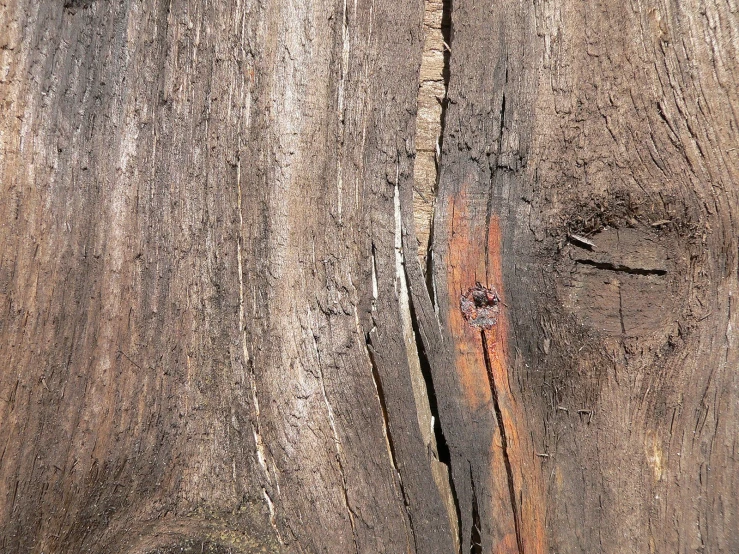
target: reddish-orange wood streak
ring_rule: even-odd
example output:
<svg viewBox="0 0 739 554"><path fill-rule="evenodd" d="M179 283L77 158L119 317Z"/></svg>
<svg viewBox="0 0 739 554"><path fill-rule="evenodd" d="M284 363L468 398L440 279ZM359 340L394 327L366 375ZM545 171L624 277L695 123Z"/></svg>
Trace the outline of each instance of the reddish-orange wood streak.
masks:
<svg viewBox="0 0 739 554"><path fill-rule="evenodd" d="M492 217L486 230L485 220L477 214L469 214L467 193L464 188L453 200L450 216L449 257L447 280L450 307L449 324L455 343L455 369L458 375L464 402L472 415L482 408L494 411L496 399L506 440L496 429L491 440L491 462L488 489L492 494L492 513L496 515L492 527L494 535L493 551L497 553L546 553L545 518L540 462L535 454L525 418L511 388L508 365L508 322L502 274L501 232L497 217ZM460 296L478 281L482 284L496 289L503 305L497 325L484 331L468 324L460 311ZM509 484L509 469L515 498L512 502ZM509 467L504 463L507 455Z"/></svg>

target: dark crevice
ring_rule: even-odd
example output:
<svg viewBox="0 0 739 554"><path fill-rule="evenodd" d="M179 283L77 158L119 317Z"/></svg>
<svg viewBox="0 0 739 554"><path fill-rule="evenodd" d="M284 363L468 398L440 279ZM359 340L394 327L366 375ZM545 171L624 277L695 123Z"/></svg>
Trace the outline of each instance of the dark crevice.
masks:
<svg viewBox="0 0 739 554"><path fill-rule="evenodd" d="M646 276L651 275L656 275L661 276L666 275L667 271L662 269L633 268L623 265L606 262L599 262L587 259L575 259L575 262L580 264L587 265L600 269L629 274L634 275L642 275Z"/></svg>
<svg viewBox="0 0 739 554"><path fill-rule="evenodd" d="M499 139L501 142L501 148L498 150L502 149L502 138L503 132L505 125L505 119L506 99L505 92L502 96L502 99L500 113L500 120ZM506 66L506 83L507 81L507 72L508 70Z"/></svg>
<svg viewBox="0 0 739 554"><path fill-rule="evenodd" d="M442 101L442 108L440 121L441 125L439 140L440 151L444 150L443 149L444 134L449 97L448 95L451 71L450 66L453 37L452 15L453 5L453 0L442 0L442 13L441 28L442 36L445 46L443 53L443 62L442 75L444 86L444 97Z"/></svg>
<svg viewBox="0 0 739 554"><path fill-rule="evenodd" d="M378 394L383 419L383 423L389 443L393 466L397 468L395 453L392 436L390 432L388 414L386 404L385 397L381 380L377 367L374 355L374 349L371 344L371 340L368 332L365 336L367 350L371 365L372 374Z"/></svg>
<svg viewBox="0 0 739 554"><path fill-rule="evenodd" d="M409 295L409 306L414 337L420 366L426 389L431 415L433 419L433 431L436 443L436 453L439 461L447 466L448 484L456 512L457 538L460 549L463 549L461 510L452 474L450 449L442 428L437 399L433 381L430 362L421 335L412 295ZM449 102L449 88L451 72L451 57L453 38L452 14L453 10L453 0L442 0L441 34L444 43L442 76L444 88L444 95L441 101L440 125L436 161L436 176L434 198L437 197L440 184L445 134ZM435 206L434 204L429 231L429 239L426 254L425 285L432 305L435 309L438 301L434 285L434 264L433 253L435 234ZM411 282L406 269L406 281ZM377 381L379 390L379 376L375 376Z"/></svg>
<svg viewBox="0 0 739 554"><path fill-rule="evenodd" d="M470 467L471 490L472 488L472 523L469 552L473 554L482 554L481 526L481 522L479 513L479 509L475 487L474 478L472 475L472 470Z"/></svg>
<svg viewBox="0 0 739 554"><path fill-rule="evenodd" d="M410 529L413 539L414 544L417 552L417 546L411 511L407 494L405 490L398 466L396 452L392 435L390 429L389 420L385 397L381 379L379 374L369 333L365 333L366 346L371 365L373 379L376 387L381 408L383 420L383 424L389 447L392 465L395 469L398 476L398 482L408 517Z"/></svg>
<svg viewBox="0 0 739 554"><path fill-rule="evenodd" d="M421 370L425 385L431 414L434 422L433 429L437 450L438 460L446 465L448 469L449 483L457 518L457 526L459 530L459 545L463 544L461 540L461 513L459 503L451 473L451 453L441 425L437 397L433 382L430 363L423 342L420 338L420 332L413 302L412 295L409 295L409 306L413 331ZM406 280L410 278L406 273Z"/></svg>
<svg viewBox="0 0 739 554"><path fill-rule="evenodd" d="M433 247L435 226L434 225L434 218L432 213L429 230L429 240L427 248L426 257L425 280L425 285L433 307L437 306L437 300L435 297L435 293L433 281ZM438 166L437 169L437 179L436 186L438 191Z"/></svg>
<svg viewBox="0 0 739 554"><path fill-rule="evenodd" d="M453 38L452 16L453 4L453 0L442 0L442 11L441 30L443 39L448 48L445 48L444 53L444 66L442 72L442 76L444 80L445 90L448 90L448 87L450 75L450 66L451 50Z"/></svg>
<svg viewBox="0 0 739 554"><path fill-rule="evenodd" d="M677 130L673 126L670 120L668 119L666 114L661 103L657 101L657 112L659 116L663 121L666 126L667 126L671 133L670 139L674 144L678 144L677 136L679 136Z"/></svg>
<svg viewBox="0 0 739 554"><path fill-rule="evenodd" d="M453 38L452 19L452 10L453 0L442 0L442 15L441 26L442 38L444 42L442 75L444 87L444 96L441 102L440 127L438 141L438 153L436 159L436 180L434 194L435 199L438 192L441 173L441 164L443 153L443 145L445 132L447 112L449 101L448 94L450 78L450 70L451 48ZM433 284L433 265L434 219L432 214L430 225L428 245L426 255L426 286L433 305L436 306L436 301Z"/></svg>
<svg viewBox="0 0 739 554"><path fill-rule="evenodd" d="M523 554L523 547L520 526L520 521L518 505L515 492L512 469L508 453L508 444L506 431L499 402L497 386L495 382L494 376L488 349L490 345L485 331L481 331L483 347L483 352L484 360L488 376L495 414L500 432L504 465L506 469L509 492L518 549L519 553Z"/></svg>
<svg viewBox="0 0 739 554"><path fill-rule="evenodd" d="M431 414L434 419L434 432L437 444L439 460L449 466L451 462L450 451L445 437L441 428L439 417L438 403L432 378L430 365L423 342L420 339L420 332L418 328L418 323L412 299L413 298L409 298L409 305L414 336L416 343L421 370L424 380L427 392Z"/></svg>

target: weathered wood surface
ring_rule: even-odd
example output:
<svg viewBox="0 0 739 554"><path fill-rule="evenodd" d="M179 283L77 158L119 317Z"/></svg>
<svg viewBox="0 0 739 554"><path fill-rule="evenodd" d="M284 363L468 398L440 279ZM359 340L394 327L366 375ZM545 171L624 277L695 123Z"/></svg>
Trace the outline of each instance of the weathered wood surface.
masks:
<svg viewBox="0 0 739 554"><path fill-rule="evenodd" d="M739 12L732 2L531 3L421 2L125 0L4 1L0 12L0 553L334 552L739 552L739 381L737 352L739 124Z"/></svg>
<svg viewBox="0 0 739 554"><path fill-rule="evenodd" d="M415 142L416 152L414 162L413 204L414 226L418 243L418 254L425 271L428 266L428 257L438 178L438 172L442 143L442 118L446 104L446 89L448 84L450 48L446 40L450 38L451 24L451 7L450 0L446 0L446 10L443 0L426 0L424 15L424 45L419 77L419 84Z"/></svg>
<svg viewBox="0 0 739 554"><path fill-rule="evenodd" d="M434 236L435 290L455 372L435 394L457 396L440 415L450 449L463 455L452 472L462 514L463 539L480 513L482 551L625 552L728 552L739 549L736 448L738 418L736 365L737 207L737 47L727 39L739 30L736 7L725 3L615 4L544 3L530 6L504 2L496 11L474 2L454 2L449 98ZM485 345L458 316L459 295L477 282L504 290L501 328L508 328L507 369L500 380L483 354ZM498 516L505 504L499 459L508 449L512 523ZM441 352L433 382L441 382L450 362ZM470 408L464 404L488 407L472 420L478 436L470 437ZM486 371L499 392L497 401L485 394ZM510 414L490 407L503 399L512 407ZM491 483L481 507L480 481ZM508 539L518 519L518 546ZM499 255L503 280L494 270ZM494 450L484 452L492 433Z"/></svg>

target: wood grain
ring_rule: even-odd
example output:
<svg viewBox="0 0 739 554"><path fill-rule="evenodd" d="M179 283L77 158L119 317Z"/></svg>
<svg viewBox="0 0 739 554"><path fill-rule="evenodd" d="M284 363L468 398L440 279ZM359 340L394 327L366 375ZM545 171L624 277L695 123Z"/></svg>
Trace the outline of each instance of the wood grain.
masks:
<svg viewBox="0 0 739 554"><path fill-rule="evenodd" d="M425 39L423 2L318 0L4 1L0 11L0 549L9 553L374 552L738 552L739 544L738 398L739 184L739 21L734 3L716 0L600 2L430 2L426 28L439 31L439 7L446 46ZM478 284L499 294L496 322L481 330L464 318L460 297Z"/></svg>

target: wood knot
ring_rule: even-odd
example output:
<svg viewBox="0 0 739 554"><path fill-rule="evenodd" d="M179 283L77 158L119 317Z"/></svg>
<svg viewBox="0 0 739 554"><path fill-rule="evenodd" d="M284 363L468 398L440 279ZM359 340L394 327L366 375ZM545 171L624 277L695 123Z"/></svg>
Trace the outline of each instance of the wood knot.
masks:
<svg viewBox="0 0 739 554"><path fill-rule="evenodd" d="M577 317L581 323L600 333L617 337L647 337L670 329L681 308L679 299L685 296L685 275L689 263L678 236L667 231L656 231L670 221L660 220L650 225L636 224L632 227L604 229L588 237L570 234L566 245L560 251L561 258L556 273L559 277L558 290L563 306Z"/></svg>
<svg viewBox="0 0 739 554"><path fill-rule="evenodd" d="M469 288L460 298L460 309L465 320L472 326L484 329L489 329L496 325L498 316L500 312L500 299L495 288L489 288L484 286L477 282L474 287Z"/></svg>

